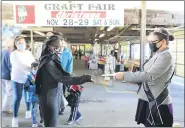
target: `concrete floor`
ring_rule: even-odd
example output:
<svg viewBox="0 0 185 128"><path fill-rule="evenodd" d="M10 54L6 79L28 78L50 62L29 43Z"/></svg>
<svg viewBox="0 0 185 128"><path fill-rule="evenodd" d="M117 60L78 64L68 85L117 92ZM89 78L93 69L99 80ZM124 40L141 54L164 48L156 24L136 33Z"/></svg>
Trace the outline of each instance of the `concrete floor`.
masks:
<svg viewBox="0 0 185 128"><path fill-rule="evenodd" d="M137 104L137 97L136 92L138 87L136 85L128 83L121 83L120 81L116 81L114 87L108 87L102 83L103 79L97 75L101 72L100 71L84 70L75 70L79 68L75 67L74 75L91 74L95 75L96 84L90 83L83 84L84 88L84 92L82 94L81 103L79 109L83 116L83 119L77 123L69 126L66 126L65 123L68 119L70 110L68 106L66 109L65 114L59 117L59 127L139 127L143 127L143 125L137 125L135 121L134 121ZM180 123L181 127L184 127L184 78L174 77L170 86L171 94L173 99L174 107L174 123ZM26 121L24 117L25 115L25 105L22 99L22 101L19 113L19 123L20 127L31 127L31 119ZM11 123L12 115L2 115L2 127L11 127ZM39 121L39 114L38 119Z"/></svg>

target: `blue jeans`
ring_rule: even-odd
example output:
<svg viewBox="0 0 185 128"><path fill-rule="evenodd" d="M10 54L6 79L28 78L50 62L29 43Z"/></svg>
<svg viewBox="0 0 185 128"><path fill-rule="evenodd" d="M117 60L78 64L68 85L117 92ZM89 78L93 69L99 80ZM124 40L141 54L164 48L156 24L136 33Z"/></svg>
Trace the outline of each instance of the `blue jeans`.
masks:
<svg viewBox="0 0 185 128"><path fill-rule="evenodd" d="M20 103L22 98L22 94L24 94L24 97L26 105L26 110L29 111L30 111L30 109L31 103L29 102L27 102L26 91L24 89L24 84L20 83L19 83L12 81L12 85L14 97L13 104L13 117L17 117L18 116L19 106L20 108Z"/></svg>
<svg viewBox="0 0 185 128"><path fill-rule="evenodd" d="M38 102L32 102L32 124L37 124L37 119L36 121L37 113Z"/></svg>

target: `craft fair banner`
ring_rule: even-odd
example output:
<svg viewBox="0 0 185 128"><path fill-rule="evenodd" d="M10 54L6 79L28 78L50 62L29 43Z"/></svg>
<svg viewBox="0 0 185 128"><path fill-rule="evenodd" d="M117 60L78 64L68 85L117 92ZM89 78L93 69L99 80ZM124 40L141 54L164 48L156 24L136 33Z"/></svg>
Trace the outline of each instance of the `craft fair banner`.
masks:
<svg viewBox="0 0 185 128"><path fill-rule="evenodd" d="M93 26L124 26L124 9L121 3L117 1L73 1L70 3L66 1L59 1L55 2L50 1L44 2L45 1L40 2L36 1L37 2L31 2L19 3L14 5L14 14L15 24L17 25L38 26Z"/></svg>

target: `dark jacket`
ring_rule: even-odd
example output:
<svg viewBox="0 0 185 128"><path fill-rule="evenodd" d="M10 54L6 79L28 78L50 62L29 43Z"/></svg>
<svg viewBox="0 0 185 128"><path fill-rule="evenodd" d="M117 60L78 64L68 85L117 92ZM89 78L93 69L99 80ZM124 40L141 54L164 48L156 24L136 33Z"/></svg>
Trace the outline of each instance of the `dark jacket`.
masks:
<svg viewBox="0 0 185 128"><path fill-rule="evenodd" d="M47 92L50 89L59 87L58 86L58 82L62 82L61 83L70 85L77 84L79 85L84 83L86 82L90 82L91 80L91 76L87 75L82 76L78 77L74 77L70 76L70 74L64 71L64 70L61 66L61 64L57 55L55 54L50 54L50 53L45 55L41 58L39 68L37 73L37 77L35 82L36 86L36 94L38 94L43 91Z"/></svg>
<svg viewBox="0 0 185 128"><path fill-rule="evenodd" d="M68 105L72 107L78 107L79 106L81 93L83 90L83 86L73 85L69 87L68 90L69 93L66 97L67 102L68 100Z"/></svg>
<svg viewBox="0 0 185 128"><path fill-rule="evenodd" d="M7 80L11 80L11 68L10 57L10 53L8 49L4 50L2 52L1 66L3 67L1 67L2 71L2 75L1 78Z"/></svg>

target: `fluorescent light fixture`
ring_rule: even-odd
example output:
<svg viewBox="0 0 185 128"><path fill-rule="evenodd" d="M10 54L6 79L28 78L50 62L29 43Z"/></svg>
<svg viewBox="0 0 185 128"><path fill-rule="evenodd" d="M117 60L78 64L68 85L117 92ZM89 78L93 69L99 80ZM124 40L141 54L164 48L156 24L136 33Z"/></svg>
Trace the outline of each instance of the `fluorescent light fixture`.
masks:
<svg viewBox="0 0 185 128"><path fill-rule="evenodd" d="M45 36L45 34L41 32L37 31L35 31L33 32L42 36Z"/></svg>
<svg viewBox="0 0 185 128"><path fill-rule="evenodd" d="M100 30L104 30L104 27L100 27Z"/></svg>
<svg viewBox="0 0 185 128"><path fill-rule="evenodd" d="M102 34L98 37L101 38L105 36L105 34Z"/></svg>
<svg viewBox="0 0 185 128"><path fill-rule="evenodd" d="M21 34L21 36L26 37L27 37L27 35Z"/></svg>
<svg viewBox="0 0 185 128"><path fill-rule="evenodd" d="M110 31L115 28L114 26L112 27L107 28L107 31Z"/></svg>

